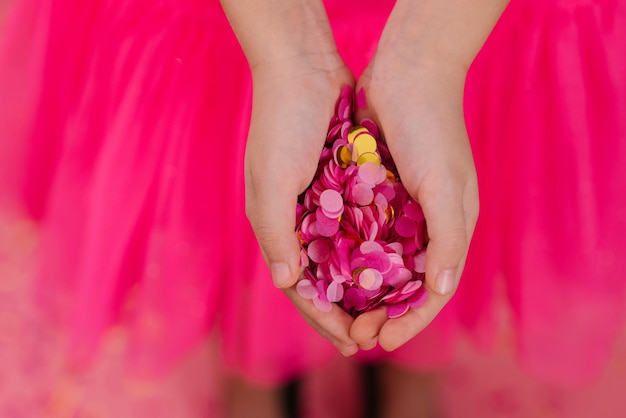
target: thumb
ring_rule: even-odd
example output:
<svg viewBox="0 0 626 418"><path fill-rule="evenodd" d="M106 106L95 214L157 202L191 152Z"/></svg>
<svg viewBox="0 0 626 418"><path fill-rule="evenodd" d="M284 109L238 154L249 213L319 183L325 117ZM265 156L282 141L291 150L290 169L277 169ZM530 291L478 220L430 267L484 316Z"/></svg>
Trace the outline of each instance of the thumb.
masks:
<svg viewBox="0 0 626 418"><path fill-rule="evenodd" d="M429 193L426 186L420 191L419 196L426 220L429 238L426 256L426 284L429 290L443 296L451 296L457 287L460 274L469 246L463 202L463 193L461 188L451 182L444 187L436 187L437 192Z"/></svg>
<svg viewBox="0 0 626 418"><path fill-rule="evenodd" d="M279 288L287 288L293 286L298 279L300 272L300 246L295 230L296 191L291 192L285 187L276 187L281 182L274 182L274 187L257 187L254 182L246 179L246 212L264 256L266 262L269 266L274 285Z"/></svg>

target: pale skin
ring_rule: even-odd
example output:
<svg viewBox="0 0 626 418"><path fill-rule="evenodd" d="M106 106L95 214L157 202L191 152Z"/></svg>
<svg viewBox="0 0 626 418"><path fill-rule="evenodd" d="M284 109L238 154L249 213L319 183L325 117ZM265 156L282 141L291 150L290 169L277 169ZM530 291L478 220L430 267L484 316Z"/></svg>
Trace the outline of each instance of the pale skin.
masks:
<svg viewBox="0 0 626 418"><path fill-rule="evenodd" d="M323 3L311 0L222 0L222 4L251 67L254 87L252 117L246 151L246 211L271 271L274 284L285 292L309 324L347 356L379 345L388 352L400 347L426 327L448 302L457 288L479 211L479 201L476 174L463 116L463 91L467 70L506 6L507 0L397 0L382 35L375 56L356 84L356 89L365 88L368 105L357 117L366 116L374 119L381 127L404 184L411 195L422 205L428 226L429 240L426 263L427 303L398 319L388 319L383 309L375 310L353 319L335 305L330 313L319 312L311 302L300 297L294 287L300 273L299 243L295 231L295 208L297 196L305 190L313 178L338 93L345 84L354 84L354 78L338 55Z"/></svg>

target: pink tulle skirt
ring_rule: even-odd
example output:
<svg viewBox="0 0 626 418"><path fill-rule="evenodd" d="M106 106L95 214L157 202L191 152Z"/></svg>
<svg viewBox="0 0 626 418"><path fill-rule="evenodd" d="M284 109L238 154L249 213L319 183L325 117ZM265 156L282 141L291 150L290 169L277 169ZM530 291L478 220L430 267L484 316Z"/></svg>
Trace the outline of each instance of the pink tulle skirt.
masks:
<svg viewBox="0 0 626 418"><path fill-rule="evenodd" d="M12 212L37 223L40 235L36 297L50 317L70 325L72 362L87 365L115 323L128 328L128 365L135 373L150 374L165 372L213 330L219 334L226 367L260 383L276 384L329 360L334 348L309 328L281 292L274 288L244 213L242 160L250 113L251 85L249 69L217 1L189 0L131 1L13 0L0 41L0 214ZM466 88L466 119L478 170L481 198L481 215L460 289L452 302L428 329L394 354L376 350L362 356L365 361L386 358L410 368L432 367L446 363L462 326L486 348L495 332L495 307L504 286L518 343L518 356L535 374L557 381L581 381L600 372L616 336L624 325L626 250L626 3L615 1L512 1L470 70ZM369 62L393 2L326 2L340 51L357 76Z"/></svg>

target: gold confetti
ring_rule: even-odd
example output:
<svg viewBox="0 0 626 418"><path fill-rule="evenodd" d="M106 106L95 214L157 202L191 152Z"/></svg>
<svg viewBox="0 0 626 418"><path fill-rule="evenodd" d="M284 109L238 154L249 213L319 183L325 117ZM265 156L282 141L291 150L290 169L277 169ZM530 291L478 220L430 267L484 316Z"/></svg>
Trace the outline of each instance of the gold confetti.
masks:
<svg viewBox="0 0 626 418"><path fill-rule="evenodd" d="M379 165L381 164L380 157L375 153L363 153L358 157L357 162L357 166L360 166L368 162L373 162Z"/></svg>
<svg viewBox="0 0 626 418"><path fill-rule="evenodd" d="M348 141L349 143L353 143L357 135L358 135L362 133L369 132L365 127L359 126L354 126L348 133Z"/></svg>
<svg viewBox="0 0 626 418"><path fill-rule="evenodd" d="M352 160L351 156L351 152L347 146L342 146L337 149L337 161L340 162L340 166L345 169L350 164Z"/></svg>
<svg viewBox="0 0 626 418"><path fill-rule="evenodd" d="M373 153L377 151L377 146L375 138L371 134L365 133L357 136L354 141L354 148L356 151L358 156L365 153Z"/></svg>

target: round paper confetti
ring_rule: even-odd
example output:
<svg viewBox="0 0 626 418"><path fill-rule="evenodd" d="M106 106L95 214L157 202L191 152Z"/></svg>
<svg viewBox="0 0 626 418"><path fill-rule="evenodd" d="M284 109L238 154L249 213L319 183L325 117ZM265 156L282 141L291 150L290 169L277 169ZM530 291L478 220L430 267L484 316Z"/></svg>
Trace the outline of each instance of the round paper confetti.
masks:
<svg viewBox="0 0 626 418"><path fill-rule="evenodd" d="M319 310L329 312L334 303L355 317L372 309L384 308L389 318L401 317L410 309L419 307L426 301L427 293L423 284L425 268L427 235L423 212L419 204L412 199L401 183L395 166L377 126L372 120L365 119L355 126L353 119L354 95L351 87L346 87L338 100L313 182L299 198L297 210L297 230L302 248L301 256L304 272L295 289L301 296L312 301ZM361 91L359 107L366 107L365 96Z"/></svg>

